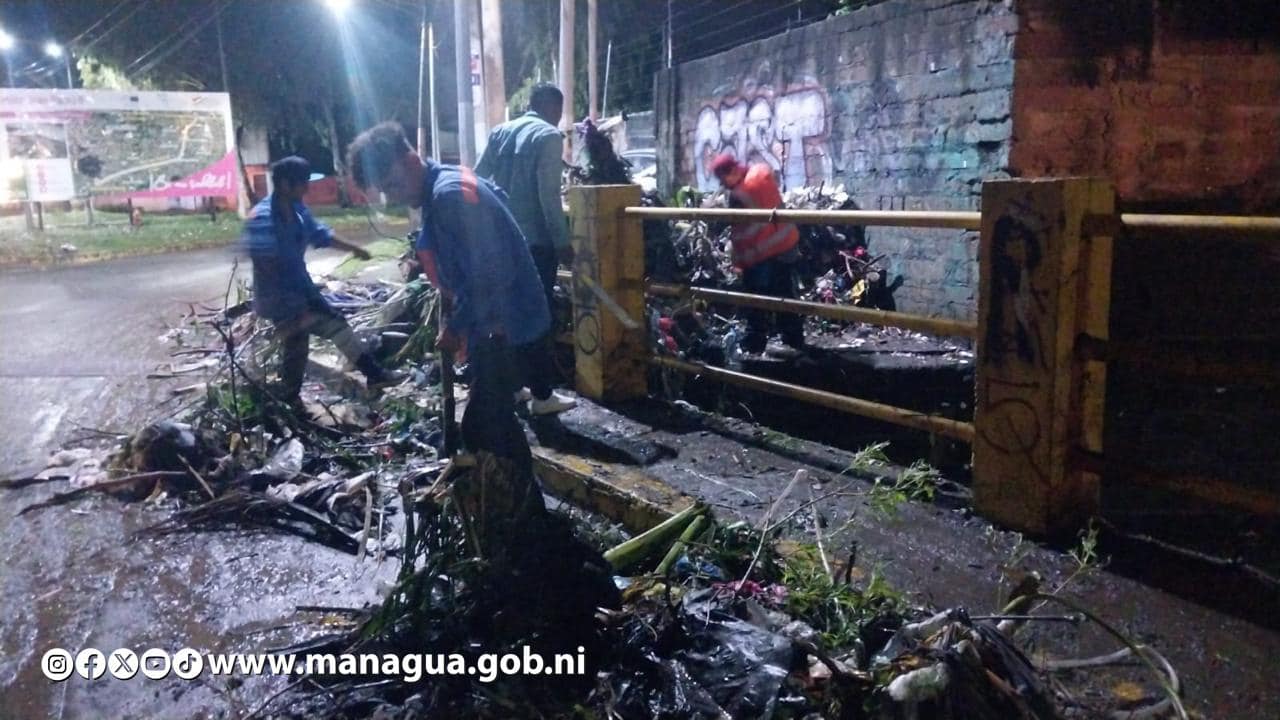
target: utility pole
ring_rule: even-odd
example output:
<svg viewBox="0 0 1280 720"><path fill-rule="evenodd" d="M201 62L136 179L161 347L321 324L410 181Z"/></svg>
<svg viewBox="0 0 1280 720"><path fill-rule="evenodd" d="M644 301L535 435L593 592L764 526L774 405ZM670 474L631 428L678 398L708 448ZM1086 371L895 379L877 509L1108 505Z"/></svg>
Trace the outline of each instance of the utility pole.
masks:
<svg viewBox="0 0 1280 720"><path fill-rule="evenodd" d="M436 99L434 56L435 42L433 24L428 23L427 28L428 60L428 91L430 107L431 151L432 158L437 162L441 162L440 145L440 140Z"/></svg>
<svg viewBox="0 0 1280 720"><path fill-rule="evenodd" d="M575 0L561 0L560 27L559 68L560 75L559 85L564 97L561 129L565 132L566 142L566 161L572 163L573 157L572 153L574 112L573 102L574 88L574 42Z"/></svg>
<svg viewBox="0 0 1280 720"><path fill-rule="evenodd" d="M427 67L427 56L431 50L428 37L428 4L423 0L420 27L420 48L418 88L417 128L416 149L421 157L426 157L427 127ZM433 151L436 139L433 135L432 139Z"/></svg>
<svg viewBox="0 0 1280 720"><path fill-rule="evenodd" d="M479 0L471 0L469 20L470 38L469 54L472 71L472 98L474 133L472 140L473 144L474 157L478 160L487 142L488 132L488 120L486 92L489 68L484 60L484 41L482 35L481 18Z"/></svg>
<svg viewBox="0 0 1280 720"><path fill-rule="evenodd" d="M241 189L236 193L237 213L240 217L245 217L251 201L249 195L251 186L244 163L239 141L240 134L237 129L235 150L237 165L240 175ZM215 17L216 35L221 77L221 86L222 92L229 94L229 77L223 39L223 31L222 14L220 11Z"/></svg>
<svg viewBox="0 0 1280 720"><path fill-rule="evenodd" d="M666 35L666 68L671 69L673 62L673 38L672 15L672 0L667 0L665 33Z"/></svg>
<svg viewBox="0 0 1280 720"><path fill-rule="evenodd" d="M485 101L487 124L491 128L506 121L506 104L502 26L502 16L499 0L480 0L482 17L483 45Z"/></svg>
<svg viewBox="0 0 1280 720"><path fill-rule="evenodd" d="M599 108L599 92L597 72L598 68L597 36L598 28L598 0L587 0L588 16L588 116L594 123L597 119L597 112Z"/></svg>
<svg viewBox="0 0 1280 720"><path fill-rule="evenodd" d="M474 110L472 96L472 79L470 49L470 4L472 0L454 0L455 59L458 109L458 131L459 163L465 166L472 166L475 161L474 122Z"/></svg>
<svg viewBox="0 0 1280 720"><path fill-rule="evenodd" d="M227 66L223 38L223 29L221 15L220 11L215 18L217 43L221 74L222 91L229 94L229 86Z"/></svg>
<svg viewBox="0 0 1280 720"><path fill-rule="evenodd" d="M612 48L612 40L610 39L607 45L604 78L602 93L602 101L601 114L607 117L607 104Z"/></svg>

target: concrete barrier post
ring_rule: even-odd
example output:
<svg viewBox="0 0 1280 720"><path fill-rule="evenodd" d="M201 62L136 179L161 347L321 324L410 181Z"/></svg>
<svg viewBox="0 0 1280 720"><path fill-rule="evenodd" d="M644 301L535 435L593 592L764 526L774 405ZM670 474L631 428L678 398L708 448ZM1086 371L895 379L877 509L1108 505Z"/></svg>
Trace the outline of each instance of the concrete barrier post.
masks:
<svg viewBox="0 0 1280 720"><path fill-rule="evenodd" d="M641 191L637 184L569 187L570 231L574 252L573 309L575 352L575 387L580 394L597 401L621 401L643 397L647 394L647 346L644 287L644 242L641 221L623 215L624 207L640 205Z"/></svg>
<svg viewBox="0 0 1280 720"><path fill-rule="evenodd" d="M1094 178L990 181L983 185L974 445L973 458L975 501L979 511L1000 524L1046 536L1071 531L1099 510L1099 477L1072 461L1076 449L1101 453L1106 371L1103 362L1082 359L1075 351L1077 337L1083 333L1104 340L1108 337L1112 246L1107 223L1085 218L1114 215L1114 192L1108 180Z"/></svg>

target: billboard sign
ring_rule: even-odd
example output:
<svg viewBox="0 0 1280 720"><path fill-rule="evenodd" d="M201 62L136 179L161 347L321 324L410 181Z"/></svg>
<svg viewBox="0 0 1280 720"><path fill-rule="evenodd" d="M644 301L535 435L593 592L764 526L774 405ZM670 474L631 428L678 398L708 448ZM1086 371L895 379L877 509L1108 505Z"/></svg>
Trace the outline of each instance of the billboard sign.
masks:
<svg viewBox="0 0 1280 720"><path fill-rule="evenodd" d="M130 92L78 90L0 89L0 200L64 200L74 196L149 197L181 198L185 197L236 196L240 190L229 95L224 93Z"/></svg>
<svg viewBox="0 0 1280 720"><path fill-rule="evenodd" d="M22 122L4 124L4 132L8 145L8 156L13 166L11 174L24 180L26 194L29 199L39 201L60 201L72 199L75 195L74 180L68 151L65 124L58 122Z"/></svg>
<svg viewBox="0 0 1280 720"><path fill-rule="evenodd" d="M45 159L25 160L24 171L26 182L27 197L34 201L50 202L72 200L75 196L75 184L70 162L65 158L58 159Z"/></svg>

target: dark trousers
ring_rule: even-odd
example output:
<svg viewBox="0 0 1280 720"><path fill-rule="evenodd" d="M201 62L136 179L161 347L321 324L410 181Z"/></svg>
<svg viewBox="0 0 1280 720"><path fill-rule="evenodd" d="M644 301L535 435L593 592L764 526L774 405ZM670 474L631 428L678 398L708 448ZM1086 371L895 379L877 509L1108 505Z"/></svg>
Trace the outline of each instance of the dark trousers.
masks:
<svg viewBox="0 0 1280 720"><path fill-rule="evenodd" d="M280 374L283 390L287 398L297 397L300 392L309 355L309 342L312 335L331 340L349 361L356 363L364 352L363 345L344 318L331 308L322 298L316 297L309 301L308 309L295 317L275 323L275 333L280 342L282 356Z"/></svg>
<svg viewBox="0 0 1280 720"><path fill-rule="evenodd" d="M467 451L474 453L483 451L518 462L522 468L531 463L531 452L523 430L516 416L513 395L520 386L520 375L514 363L521 349L509 347L503 340L492 337L468 343L468 356L472 375L466 408L461 424L462 439Z"/></svg>
<svg viewBox="0 0 1280 720"><path fill-rule="evenodd" d="M554 339L555 334L554 291L558 266L558 260L554 248L538 245L529 248L542 285L552 319L551 327L545 336L520 347L520 358L524 364L523 377L523 385L528 387L535 398L546 399L551 396L555 372L553 357Z"/></svg>
<svg viewBox="0 0 1280 720"><path fill-rule="evenodd" d="M768 338L775 324L785 344L800 349L804 344L804 317L791 313L777 313L775 322L772 312L751 308L744 311L748 327L742 345L744 351L759 354L765 350ZM795 263L774 258L751 267L743 271L743 286L746 293L789 299L794 298L794 279Z"/></svg>

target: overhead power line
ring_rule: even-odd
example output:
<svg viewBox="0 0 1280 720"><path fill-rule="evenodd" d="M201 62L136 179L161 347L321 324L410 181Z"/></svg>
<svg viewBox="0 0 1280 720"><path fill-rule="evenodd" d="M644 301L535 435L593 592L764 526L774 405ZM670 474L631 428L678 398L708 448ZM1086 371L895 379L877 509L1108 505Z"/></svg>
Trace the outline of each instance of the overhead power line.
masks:
<svg viewBox="0 0 1280 720"><path fill-rule="evenodd" d="M181 42L176 39L207 18L197 13L193 13L173 32L137 57L124 68L125 72L129 72L151 58L172 42ZM212 4L205 7L206 12ZM218 0L211 0L215 4Z"/></svg>
<svg viewBox="0 0 1280 720"><path fill-rule="evenodd" d="M130 11L115 21L110 27L105 29L95 37L92 38L79 47L79 52L84 53L88 51L124 27L128 22L132 18L141 10L148 5L149 0L140 0Z"/></svg>
<svg viewBox="0 0 1280 720"><path fill-rule="evenodd" d="M113 15L132 0L119 0L111 9L88 27L68 41L68 45L73 45L106 21Z"/></svg>

